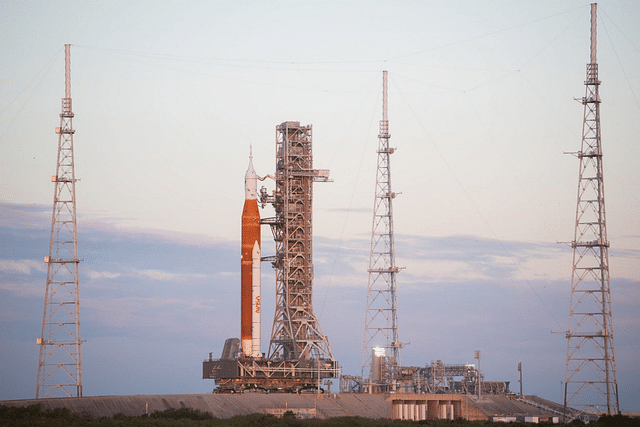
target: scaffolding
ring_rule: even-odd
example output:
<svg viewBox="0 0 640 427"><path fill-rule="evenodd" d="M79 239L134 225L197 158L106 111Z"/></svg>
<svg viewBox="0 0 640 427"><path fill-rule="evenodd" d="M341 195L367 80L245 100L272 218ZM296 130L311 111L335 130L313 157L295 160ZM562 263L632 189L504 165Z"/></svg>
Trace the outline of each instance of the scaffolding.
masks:
<svg viewBox="0 0 640 427"><path fill-rule="evenodd" d="M568 342L567 351L564 399L565 407L569 406L583 410L616 414L619 410L612 316L607 233L606 229L605 202L600 124L600 105L598 71L596 56L596 3L591 5L591 48L590 61L587 65L586 95L581 101L584 106L584 115L581 150L575 154L580 162L574 239L572 243L573 253L569 325L566 337Z"/></svg>
<svg viewBox="0 0 640 427"><path fill-rule="evenodd" d="M510 395L509 381L483 381L484 377L476 366L472 364L446 364L441 360L436 360L423 367L409 366L410 367L398 366L394 377L396 393L435 394L454 394L475 395L479 392L483 395ZM340 393L371 393L371 381L358 376L342 375L340 379Z"/></svg>
<svg viewBox="0 0 640 427"><path fill-rule="evenodd" d="M73 139L74 131L72 123L73 116L70 89L70 44L65 44L65 96L62 100L62 111L60 115L60 126L55 131L59 135L56 173L51 179L55 186L49 252L44 260L47 265L47 276L42 329L42 334L37 340L40 350L37 380L36 398L59 397L82 397L81 337L80 329L79 289L77 238L76 203Z"/></svg>
<svg viewBox="0 0 640 427"><path fill-rule="evenodd" d="M286 121L276 127L276 191L272 202L276 213L275 221L268 221L271 227L276 246L276 258L273 263L276 274L276 306L269 352L269 359L298 360L318 359L334 361L328 338L323 334L313 308L312 294L314 274L312 257L313 253L312 242L312 216L313 182L328 182L329 170L314 170L312 162L312 125L301 126L299 122Z"/></svg>

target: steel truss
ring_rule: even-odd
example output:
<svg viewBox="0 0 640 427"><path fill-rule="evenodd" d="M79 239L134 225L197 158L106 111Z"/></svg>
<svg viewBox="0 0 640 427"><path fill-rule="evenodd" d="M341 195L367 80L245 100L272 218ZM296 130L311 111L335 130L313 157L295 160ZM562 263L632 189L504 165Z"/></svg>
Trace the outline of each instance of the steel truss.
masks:
<svg viewBox="0 0 640 427"><path fill-rule="evenodd" d="M313 308L312 294L314 274L312 257L313 253L312 242L312 215L313 181L328 182L329 170L314 170L312 160L312 125L301 126L299 122L288 121L276 126L276 190L272 201L276 214L275 220L265 220L271 225L276 247L276 258L273 264L276 275L276 305L269 352L269 359L296 360L318 359L334 362L328 337L323 334Z"/></svg>
<svg viewBox="0 0 640 427"><path fill-rule="evenodd" d="M395 378L400 362L400 353L401 343L399 342L396 288L396 276L400 269L395 265L395 251L392 201L396 195L391 188L391 174L390 157L394 152L394 148L389 147L389 123L387 115L387 72L383 70L383 118L380 122L374 209L371 241L367 301L363 347L362 377L371 387L371 392L390 392L395 390ZM382 357L382 369L374 368L373 364L379 364L375 357ZM384 349L384 355L374 356L376 348Z"/></svg>
<svg viewBox="0 0 640 427"><path fill-rule="evenodd" d="M466 394L473 395L477 394L478 377L483 377L474 364L446 364L440 359L424 367L398 367L395 378L396 386L396 392L401 393L434 394ZM359 376L342 375L340 379L340 393L368 393L371 385L369 381ZM510 393L508 381L486 381L481 381L483 395L506 395Z"/></svg>
<svg viewBox="0 0 640 427"><path fill-rule="evenodd" d="M598 71L596 60L596 5L592 3L591 16L591 62L587 64L586 94L582 100L584 115L581 150L576 155L580 162L574 239L572 243L573 251L573 261L570 306L566 368L564 404L578 409L615 414L619 411L612 316L608 250L609 246L606 229L605 202L600 124L600 105Z"/></svg>
<svg viewBox="0 0 640 427"><path fill-rule="evenodd" d="M70 44L65 46L65 96L62 100L61 126L55 129L59 136L56 175L51 177L55 185L49 254L45 259L47 266L47 276L42 331L42 335L37 341L40 347L36 397L82 397L81 341L80 332L79 287L76 212L76 203L73 140L74 129L72 124L73 114L70 93Z"/></svg>
<svg viewBox="0 0 640 427"><path fill-rule="evenodd" d="M423 368L401 368L405 376L413 375L414 393L434 393L469 394L473 395L477 394L478 380L484 377L473 364L457 364L449 365L440 360L436 360ZM481 380L482 395L504 395L509 393L509 381L487 381Z"/></svg>
<svg viewBox="0 0 640 427"><path fill-rule="evenodd" d="M317 359L290 361L248 357L241 357L233 360L213 360L205 361L203 365L203 378L214 378L218 386L213 392L220 393L240 393L250 391L279 392L291 392L295 393L307 391L314 392L324 392L320 386L323 379L336 377L337 363L332 361Z"/></svg>

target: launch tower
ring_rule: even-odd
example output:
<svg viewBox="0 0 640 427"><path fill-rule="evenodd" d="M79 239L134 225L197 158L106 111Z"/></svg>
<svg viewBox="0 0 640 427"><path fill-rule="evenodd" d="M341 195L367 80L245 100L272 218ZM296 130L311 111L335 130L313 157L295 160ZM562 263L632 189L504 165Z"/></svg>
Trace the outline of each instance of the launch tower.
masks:
<svg viewBox="0 0 640 427"><path fill-rule="evenodd" d="M271 261L276 273L276 305L268 357L263 357L253 337L254 352L244 350L250 340L249 327L243 334L243 351L238 351L240 340L232 338L228 339L220 359L214 361L211 357L203 363L203 378L214 378L218 387L215 392L242 392L248 390L263 390L273 392L297 392L305 390L319 391L322 379L339 377L339 367L333 356L328 338L323 334L313 308L313 284L314 274L312 254L313 220L312 216L313 182L329 182L329 170L313 170L312 153L312 125L301 126L299 122L288 121L276 126L276 158L275 189L270 195L264 187L260 189L259 199L263 207L267 204L272 204L275 210L275 217L261 219L260 223L270 225L275 242L276 255L250 261L243 251L243 268L249 271L251 265L261 261ZM257 240L253 238L247 240L247 255L251 247L257 247L260 232L256 232ZM257 179L251 164L244 181ZM243 218L243 246L249 222ZM247 289L247 296L243 295L243 299L249 300Z"/></svg>
<svg viewBox="0 0 640 427"><path fill-rule="evenodd" d="M273 264L276 274L276 306L269 353L269 357L287 360L321 360L334 361L328 338L323 334L313 308L312 293L314 274L312 258L312 216L313 182L328 182L329 170L314 170L312 163L312 125L301 126L299 122L285 122L277 126L276 149L276 187L275 196L272 201L276 214L275 221L267 221L271 226L276 246L276 258Z"/></svg>
<svg viewBox="0 0 640 427"><path fill-rule="evenodd" d="M600 105L598 71L596 56L596 3L591 5L591 51L586 73L586 94L582 100L584 115L581 150L575 153L580 162L575 233L572 243L573 257L569 326L566 336L568 341L566 368L564 404L579 409L615 414L619 412L611 300L608 253L609 243L607 239L600 125Z"/></svg>
<svg viewBox="0 0 640 427"><path fill-rule="evenodd" d="M62 100L61 126L55 129L59 137L56 173L51 179L55 186L50 241L49 255L43 259L47 265L47 275L42 332L41 337L37 339L40 350L37 380L36 399L42 397L82 397L81 339L80 332L79 288L77 239L75 177L74 166L73 136L74 132L72 122L73 116L70 89L70 44L65 44L65 96Z"/></svg>
<svg viewBox="0 0 640 427"><path fill-rule="evenodd" d="M387 110L387 71L383 71L383 116L380 122L377 169L371 243L367 300L363 349L362 379L368 392L394 392L396 387L396 378L400 364L400 344L398 336L398 325L396 287L396 276L400 269L395 265L395 251L392 202L396 195L391 189L391 174L390 157L396 149L389 147L389 124Z"/></svg>

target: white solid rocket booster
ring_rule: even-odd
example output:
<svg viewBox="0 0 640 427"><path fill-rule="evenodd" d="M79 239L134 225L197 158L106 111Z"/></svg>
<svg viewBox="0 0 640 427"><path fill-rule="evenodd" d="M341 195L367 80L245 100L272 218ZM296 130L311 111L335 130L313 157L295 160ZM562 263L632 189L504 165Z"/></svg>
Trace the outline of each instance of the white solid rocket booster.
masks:
<svg viewBox="0 0 640 427"><path fill-rule="evenodd" d="M252 357L261 357L261 300L261 255L260 246L256 240L252 252Z"/></svg>

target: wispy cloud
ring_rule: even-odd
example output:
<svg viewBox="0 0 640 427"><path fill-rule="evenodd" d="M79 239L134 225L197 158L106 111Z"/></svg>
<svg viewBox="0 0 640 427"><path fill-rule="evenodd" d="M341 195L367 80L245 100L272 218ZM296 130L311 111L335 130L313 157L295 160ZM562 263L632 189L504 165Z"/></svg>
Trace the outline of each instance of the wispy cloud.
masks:
<svg viewBox="0 0 640 427"><path fill-rule="evenodd" d="M133 278L155 281L180 283L189 282L196 280L202 280L210 278L212 276L201 273L176 273L159 269L141 269L129 268L119 265L113 267L113 270L105 271L89 270L86 274L86 278L93 280L125 280Z"/></svg>
<svg viewBox="0 0 640 427"><path fill-rule="evenodd" d="M484 271L471 263L460 260L427 260L429 259L417 260L413 259L406 262L403 266L407 267L398 274L398 281L404 281L416 283L440 283L444 281L449 282L461 282L486 280L487 276Z"/></svg>
<svg viewBox="0 0 640 427"><path fill-rule="evenodd" d="M38 205L32 204L15 204L4 202L0 202L0 226L4 227L25 228L41 228L45 229L50 227L51 221L51 206Z"/></svg>
<svg viewBox="0 0 640 427"><path fill-rule="evenodd" d="M82 306L86 308L84 318L104 326L111 327L127 331L125 335L148 335L185 334L185 328L205 331L208 327L208 322L204 321L208 316L220 311L225 307L225 303L217 299L207 298L187 294L183 297L173 297L162 294L157 296L135 297L124 295L120 297L104 298L84 298Z"/></svg>
<svg viewBox="0 0 640 427"><path fill-rule="evenodd" d="M115 279L121 277L121 273L117 272L109 271L103 271L89 270L87 274L86 272L87 277L93 280L106 279Z"/></svg>
<svg viewBox="0 0 640 427"><path fill-rule="evenodd" d="M44 292L46 281L46 264L43 262L39 262L32 260L6 260L0 260L0 290L8 292L7 296L28 297L34 297L36 296L44 298Z"/></svg>
<svg viewBox="0 0 640 427"><path fill-rule="evenodd" d="M472 236L425 237L417 236L397 235L395 251L397 267L404 267L397 278L399 282L423 284L447 282L452 283L474 281L479 282L488 281L526 284L527 281L541 279L558 279L566 276L566 268L570 261L568 252L565 247L552 243L502 241ZM335 283L352 283L366 281L369 261L369 242L363 239L350 241L346 243L323 238L320 245L316 244L315 261L316 270L321 276L334 275L343 278L347 275L360 280L346 280L336 279Z"/></svg>
<svg viewBox="0 0 640 427"><path fill-rule="evenodd" d="M6 292L5 298L18 297L33 297L41 299L44 301L44 296L46 281L43 277L42 281L27 280L23 279L13 280L0 279L0 290Z"/></svg>
<svg viewBox="0 0 640 427"><path fill-rule="evenodd" d="M43 262L39 262L32 260L0 260L0 271L7 273L16 273L25 274L29 275L33 272L31 271L46 272L46 264Z"/></svg>
<svg viewBox="0 0 640 427"><path fill-rule="evenodd" d="M176 281L182 279L182 276L178 274L172 273L165 271L153 269L147 269L143 270L132 270L132 274L136 276L148 278L152 280L163 281Z"/></svg>

